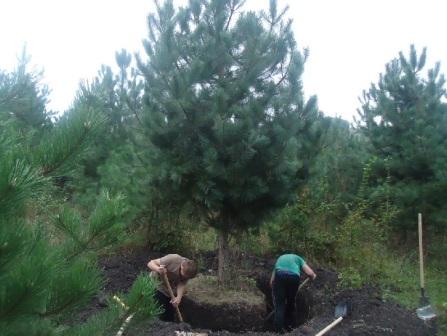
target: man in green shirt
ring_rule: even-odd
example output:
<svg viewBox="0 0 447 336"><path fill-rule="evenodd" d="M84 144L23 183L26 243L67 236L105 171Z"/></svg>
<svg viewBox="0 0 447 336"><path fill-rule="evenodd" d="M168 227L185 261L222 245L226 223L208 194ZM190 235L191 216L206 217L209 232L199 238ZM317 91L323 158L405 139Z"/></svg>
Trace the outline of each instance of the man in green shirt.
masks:
<svg viewBox="0 0 447 336"><path fill-rule="evenodd" d="M295 307L295 298L300 282L300 277L302 271L308 275L313 281L316 277L316 274L306 263L303 258L295 254L283 254L276 261L270 282L272 289L273 302L275 307L274 324L277 331L282 331L286 328L290 328L293 324Z"/></svg>

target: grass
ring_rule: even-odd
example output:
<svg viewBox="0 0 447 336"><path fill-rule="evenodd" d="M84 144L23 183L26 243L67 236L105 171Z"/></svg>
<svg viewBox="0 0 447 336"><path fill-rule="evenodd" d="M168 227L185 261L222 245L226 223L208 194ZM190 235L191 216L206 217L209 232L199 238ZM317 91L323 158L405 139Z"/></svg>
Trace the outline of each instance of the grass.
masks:
<svg viewBox="0 0 447 336"><path fill-rule="evenodd" d="M387 260L387 266L390 271L389 276L383 285L384 289L384 299L389 298L394 300L411 310L415 311L418 307L421 294L420 291L420 283L418 262L408 260L405 264L399 264L394 260ZM447 270L443 268L438 262L427 263L425 278L426 286L426 294L429 298L430 303L436 312L437 318L438 336L447 336Z"/></svg>

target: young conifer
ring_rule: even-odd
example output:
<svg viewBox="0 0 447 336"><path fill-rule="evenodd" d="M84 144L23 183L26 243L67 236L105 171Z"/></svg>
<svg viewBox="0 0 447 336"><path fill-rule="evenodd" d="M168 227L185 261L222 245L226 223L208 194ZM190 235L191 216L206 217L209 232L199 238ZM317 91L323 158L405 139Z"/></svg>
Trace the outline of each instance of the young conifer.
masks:
<svg viewBox="0 0 447 336"><path fill-rule="evenodd" d="M447 106L444 100L446 96L444 76L440 74L440 66L438 62L433 69L429 69L426 75L422 73L426 60L426 48L418 55L415 47L411 46L409 56L405 57L403 53L386 65L385 73L380 75L380 80L364 93L360 113L360 127L372 145L372 153L378 158L376 170L379 187L375 193L376 196L381 196L380 190L386 190L396 203L401 212L398 224L401 229L414 231L418 211L427 214L427 224L445 226L446 211L445 202L443 197L447 181L444 171L447 164ZM391 190L379 188L385 185L389 185Z"/></svg>
<svg viewBox="0 0 447 336"><path fill-rule="evenodd" d="M105 312L82 325L74 318L81 308L93 298L102 287L103 279L96 265L97 252L109 246L119 238L123 225L122 219L126 209L126 204L121 196L112 197L106 191L99 197L94 211L90 214L81 214L53 195L55 182L74 168L78 163L81 155L104 125L104 119L90 109L75 109L66 114L50 127L42 129L39 137L29 137L20 119L22 115L35 115L26 108L33 108L33 104L20 104L20 96L8 94L16 83L1 81L0 94L0 306L0 330L2 335L92 335L91 330L95 330L95 335L109 335L118 331L121 325L121 318L130 312L141 316L141 309L151 318L156 312L152 295L155 288L151 282L140 280L128 297L129 310L124 312L112 303ZM29 94L40 92L31 90L24 97L33 100ZM6 78L15 78L17 74L4 74ZM28 127L37 127L41 124L29 123ZM21 74L25 78L32 79L33 75Z"/></svg>

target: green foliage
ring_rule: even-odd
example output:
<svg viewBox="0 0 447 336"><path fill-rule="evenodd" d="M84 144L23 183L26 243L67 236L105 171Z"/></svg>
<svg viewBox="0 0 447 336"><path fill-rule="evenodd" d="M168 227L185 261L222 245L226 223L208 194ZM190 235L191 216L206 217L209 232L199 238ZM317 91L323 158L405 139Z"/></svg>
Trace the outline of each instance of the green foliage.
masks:
<svg viewBox="0 0 447 336"><path fill-rule="evenodd" d="M184 251L188 242L188 237L187 232L189 232L190 225L189 221L182 221L172 216L166 216L169 218L159 218L150 222L151 223L146 224L147 229L146 236L146 242L151 249L164 252L175 250L176 251Z"/></svg>
<svg viewBox="0 0 447 336"><path fill-rule="evenodd" d="M344 218L350 205L354 202L362 179L362 168L367 160L366 145L365 139L345 121L341 119L325 117L324 121L323 132L320 142L321 149L312 164L306 187L311 208L316 209L319 215L318 220L334 226Z"/></svg>
<svg viewBox="0 0 447 336"><path fill-rule="evenodd" d="M73 260L71 265L67 265L71 260L58 258L54 258L53 272L51 273L51 278L48 283L48 296L46 304L46 308L42 315L46 317L54 316L59 320L63 320L69 318L73 312L85 306L98 291L103 287L104 283L99 270L93 262L86 258L81 259L79 258ZM56 253L63 254L60 249L55 249Z"/></svg>
<svg viewBox="0 0 447 336"><path fill-rule="evenodd" d="M39 137L30 136L13 120L0 119L3 128L0 138L0 246L0 329L4 335L54 335L73 328L64 324L67 319L72 319L76 312L88 302L102 286L102 279L95 262L96 252L110 246L119 236L123 227L123 216L127 207L122 197L112 197L106 192L97 199L95 209L90 215L82 214L55 201L51 192L53 178L62 172L67 173L77 165L79 158L100 128L103 120L92 111L78 110L72 111L49 128L42 128ZM20 107L15 100L16 96L10 96L0 89L0 101L3 105ZM137 289L146 297L153 287L140 285ZM111 321L106 318L97 318L97 323ZM56 228L51 225L54 216ZM113 312L104 315L113 316ZM9 112L1 109L0 113ZM106 329L104 324L99 329Z"/></svg>
<svg viewBox="0 0 447 336"><path fill-rule="evenodd" d="M366 161L365 142L361 135L351 128L347 122L341 119L325 117L319 124L322 134L317 147L315 159L311 161L309 172L304 185L297 194L297 200L280 210L272 219L268 220L264 228L270 238L272 248L277 253L281 253L285 250L298 251L315 262L336 263L335 249L336 243L336 228L345 218L352 207L356 202L356 198L360 185L362 168Z"/></svg>
<svg viewBox="0 0 447 336"><path fill-rule="evenodd" d="M7 325L19 320L23 316L41 313L45 311L47 295L47 286L50 281L53 268L53 261L51 257L49 248L45 243L43 236L31 231L23 225L18 236L14 234L14 225L18 222L1 219L4 247L9 248L9 241L10 237L12 241L12 246L8 250L11 261L2 259L1 272L2 294L0 298L0 325Z"/></svg>
<svg viewBox="0 0 447 336"><path fill-rule="evenodd" d="M200 241L206 241L206 236L210 233L205 233L207 229L199 219L194 217L189 211L183 211L174 207L167 209L152 205L151 208L156 210L150 212L150 216L146 217L142 226L146 228L146 242L151 249L164 252L175 251L188 255L194 254L203 249L200 245Z"/></svg>
<svg viewBox="0 0 447 336"><path fill-rule="evenodd" d="M151 209L151 194L148 182L151 169L147 159L147 147L136 144L136 140L142 136L139 118L141 111L142 83L135 69L131 66L132 56L124 50L115 54L119 72L115 74L110 66L102 66L96 78L90 83L81 84L72 110L77 114L87 111L93 111L105 118L104 126L94 141L94 145L89 148L82 161L82 165L77 171L75 181L71 184L73 201L85 210L93 211L92 206L102 190L107 189L113 194L122 194L126 196L128 207L125 221L138 225ZM138 229L134 225L131 230Z"/></svg>
<svg viewBox="0 0 447 336"><path fill-rule="evenodd" d="M128 199L129 207L128 218L135 218L149 208L148 204L150 204L149 179L150 169L140 161L137 155L135 146L131 143L127 142L122 144L121 146L111 151L109 156L104 163L97 168L99 178L98 187L105 188L113 193L122 193Z"/></svg>
<svg viewBox="0 0 447 336"><path fill-rule="evenodd" d="M64 336L86 336L90 335L101 336L107 336L111 334L115 334L119 330L120 326L119 322L123 321L122 318L123 312L121 306L116 304L114 305L109 305L109 307L93 315L84 323L75 325L71 327L61 328L60 334Z"/></svg>
<svg viewBox="0 0 447 336"><path fill-rule="evenodd" d="M153 278L148 277L146 273L141 273L137 278L133 284L129 292L126 297L125 301L129 308L128 313L135 313L135 318L138 319L151 318L157 315L161 312L161 308L159 307L158 302L155 298L155 293L157 286L157 284Z"/></svg>
<svg viewBox="0 0 447 336"><path fill-rule="evenodd" d="M383 271L383 261L386 256L386 247L381 236L383 234L382 230L373 219L363 218L361 210L356 210L350 214L338 229L338 233L336 250L337 256L337 263L341 271L343 283L352 286L359 286L365 283L377 281Z"/></svg>
<svg viewBox="0 0 447 336"><path fill-rule="evenodd" d="M233 242L230 246L232 250L237 248L241 251L251 255L263 256L275 250L272 248L273 242L270 238L268 231L265 227L268 227L268 224L264 224L257 230L249 230L242 233L237 237L237 241Z"/></svg>
<svg viewBox="0 0 447 336"><path fill-rule="evenodd" d="M68 258L92 251L98 251L118 241L123 230L123 225L122 220L126 210L126 204L122 196L111 197L108 192L103 192L97 202L96 207L89 217L85 220L79 212L67 206L62 209L61 213L56 216L54 220L55 226L67 236L66 246L64 253Z"/></svg>
<svg viewBox="0 0 447 336"><path fill-rule="evenodd" d="M383 296L385 300L393 300L398 302L409 309L414 311L420 306L420 293L419 262L416 248L415 250L403 256L396 256L396 253L390 253L388 258L384 259L384 263L383 267L386 271L379 284L383 290ZM428 256L432 259L427 259L425 266L426 293L433 308L437 315L436 321L439 335L447 335L447 304L445 299L447 296L447 288L445 285L445 280L447 273L445 266L438 262L443 259L440 255L435 254ZM430 251L432 254L435 250L430 247Z"/></svg>
<svg viewBox="0 0 447 336"><path fill-rule="evenodd" d="M351 209L342 223L336 228L336 246L335 250L337 266L341 268L342 280L345 285L358 286L368 282L378 282L378 279L386 278L388 270L383 267L385 260L389 259L387 244L390 235L390 228L393 221L398 213L395 207L391 206L385 198L383 205L378 207L376 212L370 212L374 207L365 196L365 189L371 176L373 160L363 168L363 176L355 206Z"/></svg>
<svg viewBox="0 0 447 336"><path fill-rule="evenodd" d="M363 94L360 128L371 144L373 155L377 157L375 172L377 190L372 193L371 197L380 196L380 186L384 184L387 177L389 177L390 193L394 203L400 210L397 227L400 231L413 231L418 212L423 213L429 226L445 232L446 220L443 193L447 184L443 168L447 163L446 129L447 105L443 102L446 92L444 87L445 81L444 76L440 74L440 67L437 63L433 69L428 70L426 77L422 76L421 71L425 65L426 53L425 48L419 56L412 45L408 59L401 52L398 58L387 64L385 73L381 75L378 84L373 84L369 90Z"/></svg>
<svg viewBox="0 0 447 336"><path fill-rule="evenodd" d="M337 267L343 286L356 287L372 282L381 285L385 299L392 298L415 310L419 297L416 253L396 251L394 231L415 236L416 212L423 212L429 238L436 237L438 241L427 250L427 290L438 313L441 332L447 333L446 264L439 261L445 254L445 202L447 151L445 83L438 64L423 75L427 51L418 54L412 45L408 58L401 54L389 63L377 82L363 96L358 130L339 118L320 118L315 97L305 101L301 79L307 52L299 51L284 10L279 10L273 0L268 11L243 13L241 0L194 0L181 9L174 8L173 1L167 1L148 17L147 60L138 59L138 70L132 67L132 56L124 50L116 53L117 74L104 65L91 83L82 83L73 107L56 121L46 107L48 88L41 84L41 73L28 72L25 52L13 73L0 72L0 329L4 335L114 335L129 316L134 316L130 328L140 320L149 319L161 312L153 297L155 285L147 276L140 275L128 294L119 294L127 309L110 298L108 308L80 324L75 316L104 284L96 263L97 254L121 241L126 223L134 224L129 229L153 249L194 255L215 248L216 231L229 241L230 255L236 259L248 251L263 254L295 251L313 262ZM234 266L225 272L232 277L233 289L253 287ZM53 193L61 178L72 188L63 201ZM205 278L205 285L221 286L216 279Z"/></svg>
<svg viewBox="0 0 447 336"><path fill-rule="evenodd" d="M0 212L6 215L11 211L17 210L17 207L22 208L24 199L25 200L32 196L32 191L36 191L43 185L45 178L40 175L38 169L29 166L24 158L16 155L15 151L8 150L9 144L1 135L0 138L0 152L2 155L2 159L0 163Z"/></svg>
<svg viewBox="0 0 447 336"><path fill-rule="evenodd" d="M272 242L274 251L279 254L285 250L299 249L300 251L304 246L306 240L305 238L309 230L309 223L308 214L299 202L292 205L288 205L278 213L276 217L268 224L267 229L268 234Z"/></svg>
<svg viewBox="0 0 447 336"><path fill-rule="evenodd" d="M135 155L139 156L146 149L138 148L133 148L129 146L139 134L138 123L138 114L141 110L142 82L138 77L135 69L131 67L131 55L124 50L115 54L119 70L118 74L114 74L111 67L103 65L92 83L81 83L74 105L74 110L94 110L106 118L105 131L95 138L95 146L90 148L90 152L83 162L85 176L90 178L89 183L98 183L95 179L99 176L98 168L110 158L112 152L121 155L131 155L127 158L133 161L126 161L129 165L142 163L134 159ZM105 187L100 184L99 189Z"/></svg>
<svg viewBox="0 0 447 336"><path fill-rule="evenodd" d="M68 336L83 336L92 335L105 336L116 333L125 324L125 328L132 328L132 326L143 320L150 320L161 312L160 308L157 301L154 296L157 285L153 279L142 273L138 276L127 295L121 294L110 298L108 308L99 313L92 316L84 323L65 330L61 335ZM124 322L131 316L129 324ZM119 302L115 299L117 298L121 301Z"/></svg>
<svg viewBox="0 0 447 336"><path fill-rule="evenodd" d="M12 211L8 217L0 216L1 234L0 281L2 285L0 299L0 327L8 333L15 334L14 330L18 324L26 325L31 331L35 329L37 334L41 325L46 325L44 330L56 328L57 323L69 317L78 309L88 303L102 286L102 279L92 259L93 255L84 253L96 249L107 247L114 239L107 239L108 235L115 239L117 228L115 222L119 222L121 208L116 200L110 200L106 205L104 200L99 202L97 209L90 217L86 229L79 215L72 215L70 225L65 224L69 221L64 221L64 225L59 225L60 233L57 237L51 234L48 225L39 225L35 222L28 221L20 211Z"/></svg>
<svg viewBox="0 0 447 336"><path fill-rule="evenodd" d="M53 128L50 132L45 133L42 137L39 144L35 149L33 153L35 162L42 167L44 175L55 173L62 174L73 169L73 163L69 159L77 157L85 151L87 146L98 133L105 122L104 118L93 111L89 110L80 110L75 112L68 112L58 121L57 126Z"/></svg>
<svg viewBox="0 0 447 336"><path fill-rule="evenodd" d="M294 251L306 256L306 258L315 262L319 261L329 263L333 261L335 250L335 236L331 227L323 222L319 222L320 214L321 209L316 209L312 207L307 189L298 197L298 201L285 207L276 214L264 227L270 239L272 248L275 253L284 253L284 251Z"/></svg>
<svg viewBox="0 0 447 336"><path fill-rule="evenodd" d="M312 145L310 139L318 131L315 126L319 116L315 96L306 101L303 94L301 78L306 57L297 48L291 28L291 22L284 19L285 11L276 11L274 1L270 12L242 12L240 1L192 1L186 7L176 10L171 0L157 7L157 13L149 16L149 35L145 43L148 61L139 60L139 68L146 82L144 115L143 122L150 141L151 183L161 205L172 204L177 207L186 206L222 233L223 242L232 233L260 225L266 214L283 205L294 195L294 191L310 160Z"/></svg>
<svg viewBox="0 0 447 336"><path fill-rule="evenodd" d="M43 130L51 127L51 117L54 114L46 110L46 104L48 100L49 91L47 87L42 84L42 73L28 71L28 66L30 59L24 48L15 71L7 73L0 70L0 123L7 121L13 122L20 133L25 136L30 136L37 135Z"/></svg>

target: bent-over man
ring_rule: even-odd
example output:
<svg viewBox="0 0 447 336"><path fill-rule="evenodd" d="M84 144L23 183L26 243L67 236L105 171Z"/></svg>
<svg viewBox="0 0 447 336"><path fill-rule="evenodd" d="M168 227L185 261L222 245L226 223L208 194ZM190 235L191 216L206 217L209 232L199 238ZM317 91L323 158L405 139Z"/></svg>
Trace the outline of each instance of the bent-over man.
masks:
<svg viewBox="0 0 447 336"><path fill-rule="evenodd" d="M195 277L197 273L197 267L194 261L183 257L177 254L169 254L158 259L153 259L148 262L147 266L151 271L150 276L159 279L159 286L156 294L156 298L164 310L160 317L161 320L168 321L174 321L175 312L174 307L177 307L181 301L186 289L186 285L188 280ZM168 290L162 278L162 274L166 274L173 291L175 297L171 300Z"/></svg>
<svg viewBox="0 0 447 336"><path fill-rule="evenodd" d="M301 271L304 271L313 281L316 277L316 274L306 263L303 258L295 254L284 254L279 257L276 262L272 274L270 282L275 310L274 321L275 329L279 332L281 332L292 327L295 320L294 316L295 308L295 299L300 282Z"/></svg>

